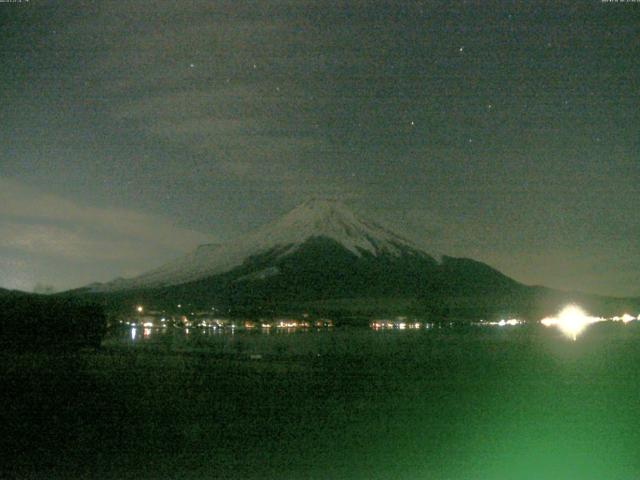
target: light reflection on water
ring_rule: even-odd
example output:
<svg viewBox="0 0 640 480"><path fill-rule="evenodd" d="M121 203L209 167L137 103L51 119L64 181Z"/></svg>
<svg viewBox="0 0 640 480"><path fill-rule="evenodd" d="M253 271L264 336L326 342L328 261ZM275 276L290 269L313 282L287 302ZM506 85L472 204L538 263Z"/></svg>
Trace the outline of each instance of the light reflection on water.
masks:
<svg viewBox="0 0 640 480"><path fill-rule="evenodd" d="M260 324L251 326L230 324L225 326L195 326L185 327L173 325L145 326L142 330L142 336L138 334L139 325L123 326L119 332L126 332L127 339L135 343L158 341L169 338L178 338L203 339L215 337L237 337L250 338L264 336L283 336L328 335L335 331L364 332L379 334L397 332L407 333L414 332L451 331L461 328L492 327L511 327L523 324L525 322L514 320L494 322L475 322L465 326L452 322L428 322L383 320L371 322L368 326L344 327L336 328L305 326ZM120 334L116 334L118 339Z"/></svg>
<svg viewBox="0 0 640 480"><path fill-rule="evenodd" d="M151 327L123 326L111 333L106 340L106 344L118 346L134 345L147 348L160 348L171 351L196 351L218 353L256 353L301 354L336 350L358 352L358 341L365 349L372 343L407 341L417 344L432 338L435 342L469 334L494 338L505 338L529 335L548 337L555 335L552 329L545 328L543 324L525 323L514 320L482 322L464 326L459 324L444 322L437 323L406 321L397 322L389 321L372 322L369 326L320 328L310 327L280 327L262 328L258 325L249 329L242 325L219 327L181 327L173 325L164 325ZM635 322L614 322L605 322L603 328L627 328Z"/></svg>
<svg viewBox="0 0 640 480"><path fill-rule="evenodd" d="M145 327L124 325L112 332L105 342L105 346L131 347L168 352L188 352L240 356L249 359L276 358L303 355L319 356L328 355L351 355L377 348L384 350L398 343L407 341L416 348L420 348L421 343L430 338L437 340L444 336L455 336L462 332L472 330L486 335L492 331L515 331L518 327L490 328L466 327L466 331L458 325L446 323L442 324L403 321L396 325L392 322L383 326L370 325L363 326L319 327L306 326L302 327L278 326L274 325L269 328L261 328L260 324L248 329L243 325L219 327L215 326L201 327L197 326L181 327L176 325Z"/></svg>
<svg viewBox="0 0 640 480"><path fill-rule="evenodd" d="M325 328L290 326L265 326L251 327L232 325L221 327L211 326L203 327L199 326L191 327L168 326L164 324L159 326L143 326L141 337L138 332L139 326L135 325L119 327L115 336L119 337L122 332L126 332L126 337L132 341L139 342L166 337L191 337L196 338L241 336L245 337L264 336L316 335L329 334L336 331L366 331L378 334L397 332L421 332L425 333L444 330L449 331L517 331L519 327L531 327L537 325L537 322L527 322L515 319L495 321L479 321L466 324L451 322L420 322L374 321L370 323L368 327L360 326L354 326L334 328ZM596 321L611 324L618 323L618 318L612 319L597 318ZM546 327L550 325L547 318L538 323ZM629 320L620 320L620 324L627 325Z"/></svg>

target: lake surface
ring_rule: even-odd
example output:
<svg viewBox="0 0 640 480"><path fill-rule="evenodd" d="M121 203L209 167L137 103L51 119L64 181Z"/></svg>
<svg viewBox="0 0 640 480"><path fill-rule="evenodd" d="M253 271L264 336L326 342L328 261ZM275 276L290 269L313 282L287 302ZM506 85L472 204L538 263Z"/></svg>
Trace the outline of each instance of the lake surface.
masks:
<svg viewBox="0 0 640 480"><path fill-rule="evenodd" d="M299 478L462 479L627 479L640 477L640 324L593 324L574 341L554 329L537 326L371 330L358 328L218 332L199 330L121 329L108 338L100 351L67 356L46 354L2 355L3 426L7 429L0 446L10 460L3 462L4 475L19 478Z"/></svg>

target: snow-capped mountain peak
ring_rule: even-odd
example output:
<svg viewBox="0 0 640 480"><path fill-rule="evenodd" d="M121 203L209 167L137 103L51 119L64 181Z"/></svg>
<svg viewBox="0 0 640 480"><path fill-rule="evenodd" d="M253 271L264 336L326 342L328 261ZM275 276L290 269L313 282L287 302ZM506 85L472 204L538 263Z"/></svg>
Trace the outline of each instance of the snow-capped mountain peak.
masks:
<svg viewBox="0 0 640 480"><path fill-rule="evenodd" d="M315 199L303 203L273 223L261 228L253 235L255 240L275 245L297 244L313 237L325 237L334 240L355 254L359 256L365 251L375 255L384 251L391 254L399 254L399 246L404 245L413 248L417 248L411 242L375 223L361 217L339 201L323 199Z"/></svg>
<svg viewBox="0 0 640 480"><path fill-rule="evenodd" d="M294 252L310 239L321 237L333 240L358 257L367 254L375 256L382 254L398 256L407 251L423 253L411 242L375 223L361 217L339 201L324 199L314 199L301 204L279 219L235 241L221 244L202 245L194 251L159 268L129 280L108 283L98 290L116 290L132 288L142 288L175 285L226 272L240 265L248 258L268 252L277 252L277 256L284 256Z"/></svg>

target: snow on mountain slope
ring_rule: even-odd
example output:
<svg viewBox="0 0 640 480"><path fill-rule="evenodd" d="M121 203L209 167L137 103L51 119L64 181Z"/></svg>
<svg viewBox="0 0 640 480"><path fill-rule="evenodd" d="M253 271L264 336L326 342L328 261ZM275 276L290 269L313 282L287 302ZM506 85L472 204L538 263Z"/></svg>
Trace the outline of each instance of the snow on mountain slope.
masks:
<svg viewBox="0 0 640 480"><path fill-rule="evenodd" d="M322 236L333 239L355 254L359 256L363 250L375 255L384 251L391 254L400 254L400 246L418 249L411 242L401 237L373 222L362 218L338 202L326 200L312 200L304 203L296 208L274 223L259 230L254 235L257 240L266 246L302 243L309 238L316 236Z"/></svg>
<svg viewBox="0 0 640 480"><path fill-rule="evenodd" d="M325 237L335 241L358 257L365 252L375 256L382 254L397 256L409 252L420 255L426 255L413 243L375 223L362 218L339 202L328 200L311 200L302 204L278 220L255 231L235 241L223 244L202 245L193 252L156 269L132 279L108 283L92 289L106 291L175 285L226 272L240 265L248 258L259 254L274 251L280 256L292 253L307 240L314 237Z"/></svg>

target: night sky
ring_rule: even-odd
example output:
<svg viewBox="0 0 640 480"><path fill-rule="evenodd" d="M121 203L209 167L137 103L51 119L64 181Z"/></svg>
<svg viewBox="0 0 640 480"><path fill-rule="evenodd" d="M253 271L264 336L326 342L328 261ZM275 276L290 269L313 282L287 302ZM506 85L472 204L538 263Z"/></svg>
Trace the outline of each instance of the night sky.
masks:
<svg viewBox="0 0 640 480"><path fill-rule="evenodd" d="M332 196L405 234L432 252L480 259L522 282L613 295L640 295L640 3L615 3L587 0L566 2L454 1L231 1L5 2L0 3L0 287L32 290L36 284L53 285L57 290L138 274L190 250L199 243L232 239L281 215L311 196Z"/></svg>

